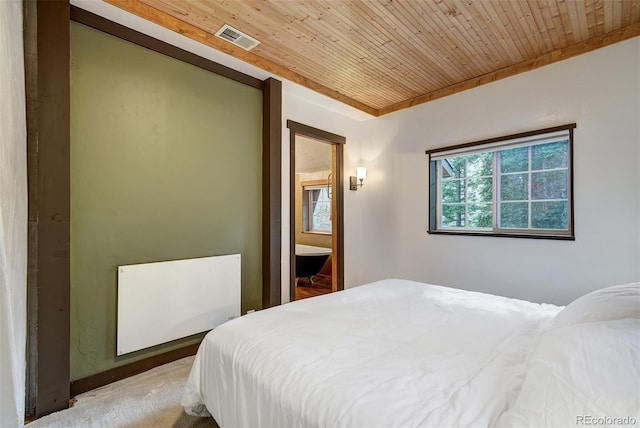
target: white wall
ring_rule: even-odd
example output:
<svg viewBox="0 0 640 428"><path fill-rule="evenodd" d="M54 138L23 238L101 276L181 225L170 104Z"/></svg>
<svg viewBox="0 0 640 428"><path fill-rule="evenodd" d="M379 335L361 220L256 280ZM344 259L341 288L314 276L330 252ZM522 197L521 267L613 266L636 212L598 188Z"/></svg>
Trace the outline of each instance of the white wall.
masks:
<svg viewBox="0 0 640 428"><path fill-rule="evenodd" d="M381 229L385 224L391 229L386 242L373 239L367 243L371 246L389 245L394 248L395 260L387 264L386 275L487 292L536 301L563 304L589 291L609 285L640 280L640 37L623 42L529 72L380 118L375 121L374 144L387 147L379 160L385 179L392 183L374 205L372 201L366 215L371 217L367 231ZM428 168L424 150L563 124L577 122L574 141L575 221L576 242L507 238L430 235L426 233L428 222ZM385 259L366 260L372 266L385 264ZM370 199L379 197L367 190L362 195ZM393 213L387 213L387 205L394 205Z"/></svg>
<svg viewBox="0 0 640 428"><path fill-rule="evenodd" d="M345 206L345 287L366 282L367 274L358 268L366 265L367 255L357 251L349 251L350 248L360 248L364 234L364 226L358 219L362 217L362 198L358 198L362 192L352 192L348 190L348 175L355 175L355 168L361 156L360 149L368 131L367 125L370 121L361 121L327 108L321 104L324 101L320 98L314 99L307 97L296 86L284 81L283 86L283 105L282 114L283 122L282 145L282 193L283 197L282 218L282 287L281 291L283 302L289 302L289 241L290 235L289 226L290 222L289 209L290 166L289 161L290 145L289 141L290 133L286 125L288 119L346 137L344 170L345 180L344 184Z"/></svg>
<svg viewBox="0 0 640 428"><path fill-rule="evenodd" d="M26 164L26 130L22 31L22 2L16 0L0 1L0 426L8 428L22 426L24 418L26 322L27 197Z"/></svg>

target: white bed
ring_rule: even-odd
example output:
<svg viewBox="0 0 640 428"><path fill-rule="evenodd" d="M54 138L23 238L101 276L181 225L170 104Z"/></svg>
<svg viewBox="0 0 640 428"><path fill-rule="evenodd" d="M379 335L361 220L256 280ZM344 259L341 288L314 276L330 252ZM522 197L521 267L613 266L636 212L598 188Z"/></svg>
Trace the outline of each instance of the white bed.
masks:
<svg viewBox="0 0 640 428"><path fill-rule="evenodd" d="M221 427L356 427L541 426L576 425L577 411L593 411L595 416L640 418L639 390L640 386L640 284L627 285L622 299L614 292L614 299L628 303L623 309L604 307L609 319L598 318L592 306L563 308L403 280L385 280L332 294L308 299L253 313L221 325L206 336L195 359L182 402L187 413L214 417ZM626 352L625 357L613 358L619 372L625 373L621 392L605 374L595 379L588 364L601 364L602 357L591 360L580 353L581 382L594 390L572 399L561 376L562 364L574 367L575 346L558 350L558 344L568 343L563 333L584 345L589 336L587 324L597 326L599 342L612 335L626 338L620 343L608 343L609 352ZM603 381L608 394L613 394L618 407L597 407L597 382ZM546 373L549 354L560 362L552 366L553 374ZM602 414L608 410L631 414ZM597 344L592 344L593 352L598 355ZM607 332L613 323L614 333Z"/></svg>

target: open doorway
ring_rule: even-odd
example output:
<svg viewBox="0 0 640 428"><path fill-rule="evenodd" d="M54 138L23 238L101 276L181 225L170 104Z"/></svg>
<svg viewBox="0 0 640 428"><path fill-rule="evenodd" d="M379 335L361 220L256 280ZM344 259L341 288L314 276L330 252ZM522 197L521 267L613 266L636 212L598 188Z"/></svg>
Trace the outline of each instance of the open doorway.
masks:
<svg viewBox="0 0 640 428"><path fill-rule="evenodd" d="M343 241L342 146L345 140L343 137L291 121L287 121L291 134L291 184L290 188L291 214L291 250L290 297L292 301L337 291L344 289L342 252Z"/></svg>

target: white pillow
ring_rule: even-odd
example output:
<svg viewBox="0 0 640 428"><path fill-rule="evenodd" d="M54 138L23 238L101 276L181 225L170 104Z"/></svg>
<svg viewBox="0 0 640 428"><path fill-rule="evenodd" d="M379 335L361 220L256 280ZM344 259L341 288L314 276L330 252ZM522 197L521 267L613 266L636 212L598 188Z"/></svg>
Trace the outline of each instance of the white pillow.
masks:
<svg viewBox="0 0 640 428"><path fill-rule="evenodd" d="M640 318L640 283L632 283L630 284L618 285L594 291L590 293L580 297L572 302L557 314L553 320L552 327L559 327L588 322L609 321L628 318Z"/></svg>
<svg viewBox="0 0 640 428"><path fill-rule="evenodd" d="M528 370L520 392L513 406L500 417L496 426L501 427L565 427L588 426L636 426L640 421L640 319L628 319L578 324L550 330L543 334L528 363Z"/></svg>

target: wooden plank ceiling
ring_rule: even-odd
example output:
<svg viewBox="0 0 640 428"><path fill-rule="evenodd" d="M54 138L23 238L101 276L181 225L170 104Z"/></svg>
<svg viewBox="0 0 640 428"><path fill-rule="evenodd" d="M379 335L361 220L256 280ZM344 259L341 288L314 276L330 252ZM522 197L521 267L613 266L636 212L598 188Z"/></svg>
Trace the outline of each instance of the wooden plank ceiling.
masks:
<svg viewBox="0 0 640 428"><path fill-rule="evenodd" d="M303 85L376 116L388 113L526 71L640 35L640 0L236 0L105 0L119 7L283 77ZM226 23L259 40L260 45L248 52L213 35Z"/></svg>

